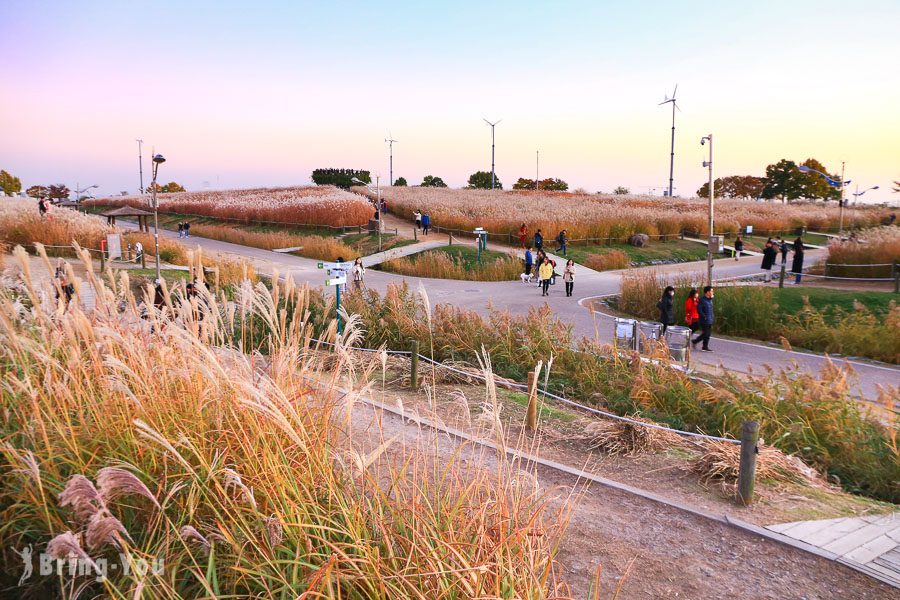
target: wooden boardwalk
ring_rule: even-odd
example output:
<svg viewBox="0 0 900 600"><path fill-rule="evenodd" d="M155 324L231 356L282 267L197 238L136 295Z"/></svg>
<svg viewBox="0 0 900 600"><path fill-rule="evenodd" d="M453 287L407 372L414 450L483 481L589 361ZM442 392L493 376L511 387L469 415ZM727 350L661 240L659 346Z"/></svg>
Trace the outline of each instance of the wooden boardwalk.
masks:
<svg viewBox="0 0 900 600"><path fill-rule="evenodd" d="M888 514L858 517L793 522L768 526L767 529L813 546L828 554L833 555L834 560L851 565L900 589L900 511Z"/></svg>

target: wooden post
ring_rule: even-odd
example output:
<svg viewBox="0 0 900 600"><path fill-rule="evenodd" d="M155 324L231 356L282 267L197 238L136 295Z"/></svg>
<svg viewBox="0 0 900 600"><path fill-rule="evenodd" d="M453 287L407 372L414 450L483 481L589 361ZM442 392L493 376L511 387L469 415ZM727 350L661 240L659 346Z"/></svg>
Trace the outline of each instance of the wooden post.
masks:
<svg viewBox="0 0 900 600"><path fill-rule="evenodd" d="M784 287L784 283L786 272L786 265L782 263L779 278L779 288L783 288Z"/></svg>
<svg viewBox="0 0 900 600"><path fill-rule="evenodd" d="M101 273L105 271L106 265L106 259L104 250L101 249L100 254L101 269Z"/></svg>
<svg viewBox="0 0 900 600"><path fill-rule="evenodd" d="M453 242L453 239L452 232L449 232L449 241L448 245L452 246Z"/></svg>
<svg viewBox="0 0 900 600"><path fill-rule="evenodd" d="M414 241L417 241L417 230L414 226L413 232L414 234Z"/></svg>
<svg viewBox="0 0 900 600"><path fill-rule="evenodd" d="M740 454L740 462L738 480L737 502L742 505L747 506L752 503L755 484L756 464L758 452L759 423L755 421L743 421L742 428Z"/></svg>
<svg viewBox="0 0 900 600"><path fill-rule="evenodd" d="M892 269L894 277L894 293L900 293L900 263L896 260L894 260Z"/></svg>
<svg viewBox="0 0 900 600"><path fill-rule="evenodd" d="M529 371L527 380L528 390L528 401L526 415L526 429L533 432L537 429L537 400L536 379L534 371Z"/></svg>
<svg viewBox="0 0 900 600"><path fill-rule="evenodd" d="M146 269L146 253L142 249L140 258L141 262L141 267L142 269Z"/></svg>
<svg viewBox="0 0 900 600"><path fill-rule="evenodd" d="M418 379L419 347L419 342L415 340L411 342L410 352L411 350L411 389L416 390L418 389Z"/></svg>

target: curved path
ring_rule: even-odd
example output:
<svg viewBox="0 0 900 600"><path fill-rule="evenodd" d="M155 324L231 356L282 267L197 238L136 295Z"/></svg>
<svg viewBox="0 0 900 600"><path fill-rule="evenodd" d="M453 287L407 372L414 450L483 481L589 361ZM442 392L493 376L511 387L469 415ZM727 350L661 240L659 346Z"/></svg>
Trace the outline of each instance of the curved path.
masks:
<svg viewBox="0 0 900 600"><path fill-rule="evenodd" d="M479 282L409 277L371 270L367 271L365 282L368 287L383 293L389 284L406 281L414 290L423 285L433 304L446 303L488 314L490 305L517 314L525 314L533 307L546 303L560 319L573 325L575 334L596 339L601 342L612 342L613 333L611 318L584 307L584 300L618 293L622 271L598 272L579 266L576 278L575 297L566 297L561 282L551 288L550 297L542 297L536 285L519 282ZM810 372L819 372L829 360L825 356L807 352L789 351L761 343L719 338L714 335L711 345L713 353L695 353L692 359L697 367L705 371L761 372L768 366L778 369L795 364L797 369ZM258 272L271 275L276 269L281 277L290 274L296 281L318 286L324 284L325 272L316 268L319 261L205 238L192 237L183 242L202 247L204 251L237 256L252 262ZM841 362L852 366L858 377L852 388L858 395L870 400L878 399L878 386L900 386L900 368L885 364L848 359ZM751 275L759 272L759 257L745 257L740 260L722 259L716 261L714 274L719 279ZM665 272L705 272L705 262L668 265L658 268ZM416 246L431 247L436 240L447 238L434 233L415 245L405 246L404 250L411 252ZM810 251L807 258L811 262L819 258L822 251ZM160 234L175 238L175 232L165 231Z"/></svg>

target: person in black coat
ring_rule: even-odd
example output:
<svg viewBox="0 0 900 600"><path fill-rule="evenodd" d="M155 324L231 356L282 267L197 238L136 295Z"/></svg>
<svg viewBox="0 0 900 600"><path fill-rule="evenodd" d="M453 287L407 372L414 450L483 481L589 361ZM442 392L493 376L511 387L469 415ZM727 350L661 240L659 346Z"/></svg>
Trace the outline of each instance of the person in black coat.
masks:
<svg viewBox="0 0 900 600"><path fill-rule="evenodd" d="M661 333L665 334L667 327L675 324L674 301L675 289L671 286L667 286L664 291L660 300L657 304L660 314L659 320L662 325Z"/></svg>
<svg viewBox="0 0 900 600"><path fill-rule="evenodd" d="M712 351L709 347L709 342L711 335L711 329L714 322L714 310L713 306L714 290L710 285L703 288L703 294L698 303L699 320L701 329L701 334L690 341L694 349L698 343L702 342L702 351L710 352Z"/></svg>
<svg viewBox="0 0 900 600"><path fill-rule="evenodd" d="M804 246L801 238L798 236L793 245L793 249L794 253L791 270L796 275L795 284L800 284L803 266L804 256Z"/></svg>
<svg viewBox="0 0 900 600"><path fill-rule="evenodd" d="M771 270L773 267L777 258L778 251L777 251L773 242L770 240L766 242L763 252L763 257L761 267L765 272L764 282L771 282Z"/></svg>

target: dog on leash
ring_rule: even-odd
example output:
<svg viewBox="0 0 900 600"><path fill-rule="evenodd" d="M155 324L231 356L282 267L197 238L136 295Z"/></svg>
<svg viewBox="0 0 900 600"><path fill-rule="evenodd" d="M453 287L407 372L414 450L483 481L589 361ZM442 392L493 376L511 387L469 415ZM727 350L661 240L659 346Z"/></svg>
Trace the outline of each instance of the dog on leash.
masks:
<svg viewBox="0 0 900 600"><path fill-rule="evenodd" d="M520 273L520 278L523 283L532 283L536 280L535 279L533 274Z"/></svg>

